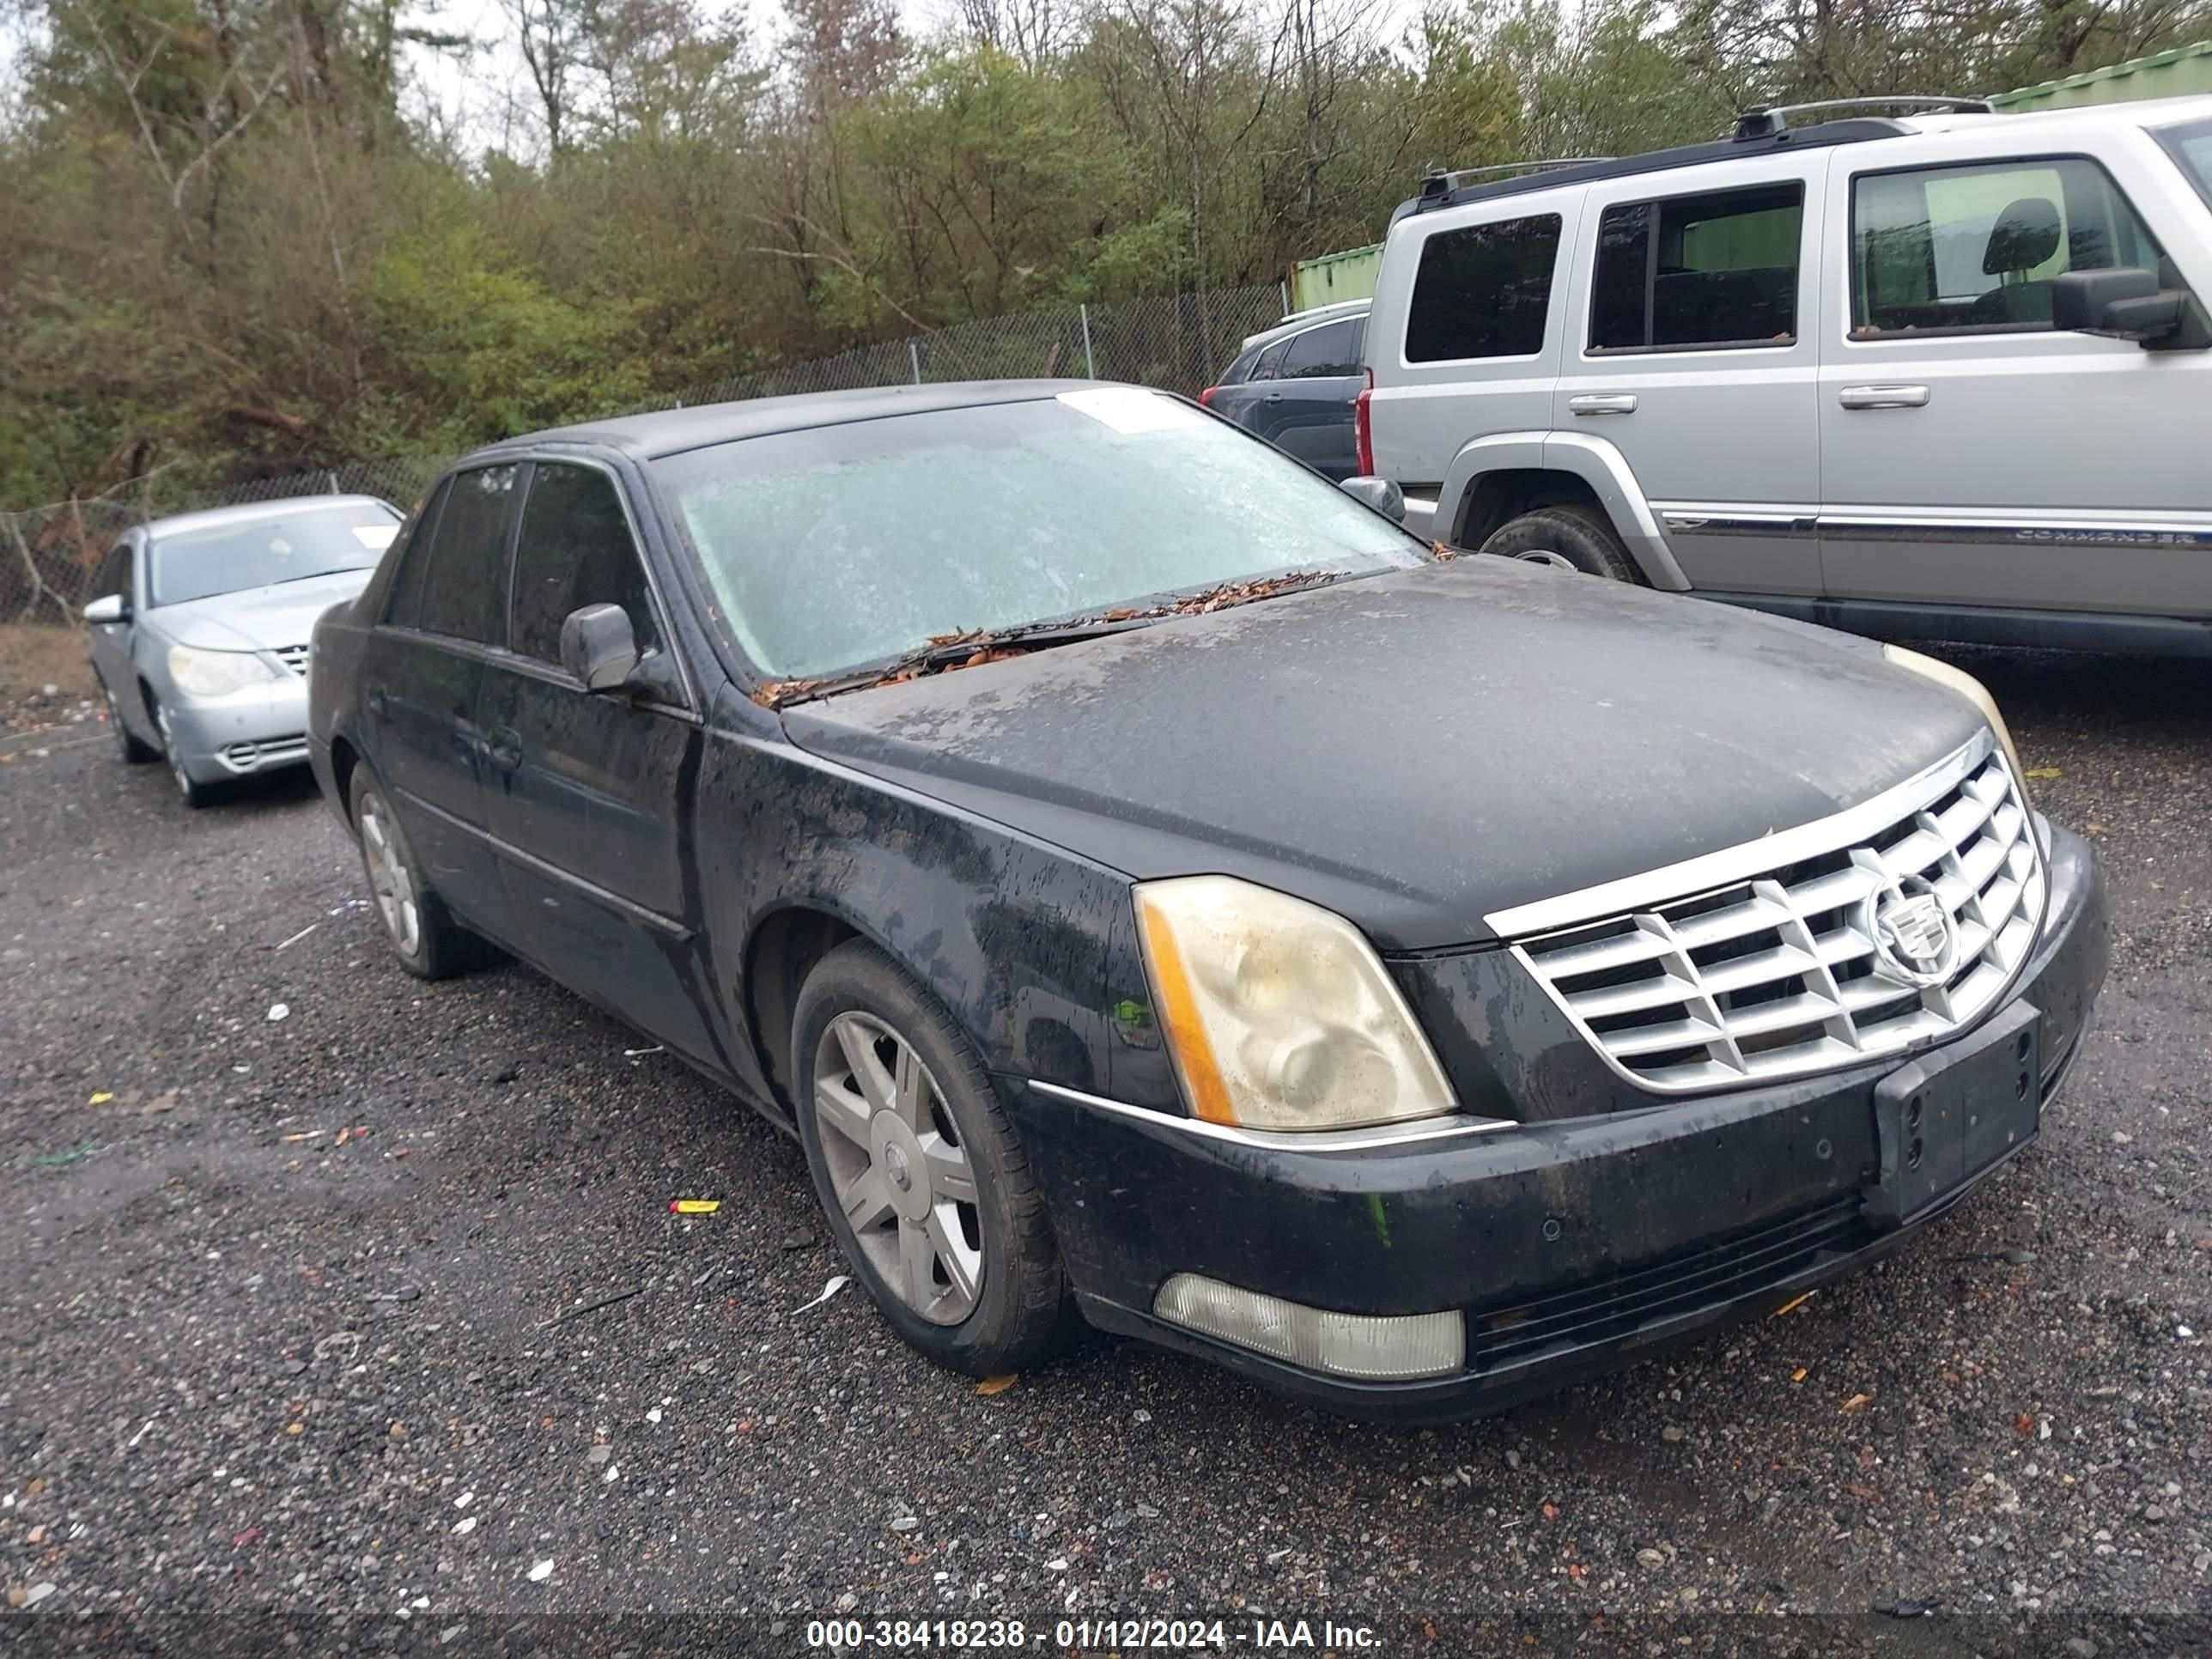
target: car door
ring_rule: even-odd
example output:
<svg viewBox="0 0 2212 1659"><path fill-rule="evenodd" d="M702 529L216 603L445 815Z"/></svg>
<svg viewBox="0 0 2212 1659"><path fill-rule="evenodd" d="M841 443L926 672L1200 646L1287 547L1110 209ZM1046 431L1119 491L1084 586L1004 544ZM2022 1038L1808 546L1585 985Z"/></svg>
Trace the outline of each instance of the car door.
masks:
<svg viewBox="0 0 2212 1659"><path fill-rule="evenodd" d="M2212 353L2146 350L2134 342L2053 329L2051 279L2065 270L2142 266L2212 300L2212 254L2201 231L2174 222L2166 247L2137 209L2172 190L2147 139L2089 154L2023 154L1999 121L1987 132L1919 137L1882 146L1879 163L1839 153L1830 187L1833 237L1820 412L1824 489L1820 533L1827 591L1835 597L1910 604L2212 615L2203 410L2212 402Z"/></svg>
<svg viewBox="0 0 2212 1659"><path fill-rule="evenodd" d="M1365 318L1352 316L1322 324L1288 338L1273 380L1261 390L1255 429L1291 455L1339 481L1356 472L1353 412L1356 398L1366 385L1362 359Z"/></svg>
<svg viewBox="0 0 2212 1659"><path fill-rule="evenodd" d="M146 719L131 653L139 590L137 580L135 540L127 537L112 548L103 561L94 585L93 599L118 596L124 601L125 611L121 621L88 625L88 653L101 683L112 695L115 706L132 731L149 742L156 736L149 719Z"/></svg>
<svg viewBox="0 0 2212 1659"><path fill-rule="evenodd" d="M458 471L440 487L410 539L381 617L364 645L359 678L365 749L425 874L441 898L470 925L505 942L514 942L506 896L483 823L481 778L483 741L476 714L487 654L503 635L507 561L519 499L521 468L511 463Z"/></svg>
<svg viewBox="0 0 2212 1659"><path fill-rule="evenodd" d="M1820 590L1814 520L1819 496L1817 431L1817 260L1826 154L1726 162L1684 176L1644 174L1591 185L1577 245L1576 298L1554 410L1555 428L1613 446L1626 459L1692 586L1718 591L1814 595Z"/></svg>
<svg viewBox="0 0 2212 1659"><path fill-rule="evenodd" d="M486 814L523 949L561 979L664 1041L703 1060L715 1055L701 1003L697 936L686 915L683 780L696 774L703 738L695 699L682 678L617 475L597 461L542 459L534 464L516 540L507 652L487 661L479 715L487 739ZM619 604L628 614L641 654L658 653L675 669L665 694L590 691L560 666L561 626L571 611L595 604Z"/></svg>
<svg viewBox="0 0 2212 1659"><path fill-rule="evenodd" d="M1208 408L1257 435L1263 435L1269 396L1275 391L1274 380L1287 347L1287 340L1277 340L1255 350L1248 348L1206 399Z"/></svg>

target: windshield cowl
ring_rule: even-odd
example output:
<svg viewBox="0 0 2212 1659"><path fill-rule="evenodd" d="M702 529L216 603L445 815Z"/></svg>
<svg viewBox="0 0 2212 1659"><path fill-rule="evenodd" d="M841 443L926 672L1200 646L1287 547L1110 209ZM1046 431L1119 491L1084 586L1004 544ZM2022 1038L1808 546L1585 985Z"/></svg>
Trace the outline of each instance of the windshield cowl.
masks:
<svg viewBox="0 0 2212 1659"><path fill-rule="evenodd" d="M933 636L922 646L888 663L824 678L769 681L755 690L752 700L770 709L862 689L893 684L1017 658L1033 652L1139 627L1173 617L1198 616L1337 581L1340 572L1291 571L1274 577L1228 582L1158 604L1109 609L1094 617L1032 623L996 630L976 629Z"/></svg>

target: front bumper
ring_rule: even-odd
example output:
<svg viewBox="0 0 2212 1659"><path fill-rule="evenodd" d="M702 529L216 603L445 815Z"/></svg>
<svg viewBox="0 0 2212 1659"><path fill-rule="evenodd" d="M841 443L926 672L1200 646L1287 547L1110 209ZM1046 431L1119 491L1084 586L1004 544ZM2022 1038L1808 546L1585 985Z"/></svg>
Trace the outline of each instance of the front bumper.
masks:
<svg viewBox="0 0 2212 1659"><path fill-rule="evenodd" d="M307 763L307 689L304 678L289 675L284 680L258 684L223 697L191 700L178 696L165 702L172 740L180 752L185 768L196 781L210 783L276 770Z"/></svg>
<svg viewBox="0 0 2212 1659"><path fill-rule="evenodd" d="M1311 1152L1194 1133L1186 1121L1085 1104L1061 1093L1008 1085L1000 1090L1042 1188L1078 1297L1093 1322L1214 1359L1281 1390L1356 1415L1432 1421L1475 1414L1618 1366L1670 1342L1771 1309L1887 1251L1985 1181L2009 1152L1902 1214L1885 1196L1877 1085L1910 1062L1929 1064L2032 1012L2041 1041L2040 1099L2049 1100L2073 1059L2106 966L2103 878L2086 842L2054 828L2045 932L2014 992L1976 1029L1911 1056L1759 1088L1364 1151ZM1326 1310L1386 1316L1462 1310L1468 1331L1464 1369L1418 1382L1364 1383L1303 1370L1162 1322L1152 1311L1161 1284L1182 1272Z"/></svg>

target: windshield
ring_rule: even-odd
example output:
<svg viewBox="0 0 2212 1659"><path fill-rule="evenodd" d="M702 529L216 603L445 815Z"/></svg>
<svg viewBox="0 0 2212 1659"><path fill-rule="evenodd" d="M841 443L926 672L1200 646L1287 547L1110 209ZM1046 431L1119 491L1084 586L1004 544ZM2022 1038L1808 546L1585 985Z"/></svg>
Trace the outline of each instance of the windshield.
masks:
<svg viewBox="0 0 2212 1659"><path fill-rule="evenodd" d="M897 657L943 636L1102 613L1140 599L1298 570L1360 574L1422 563L1424 550L1411 537L1278 452L1174 398L1132 388L1089 388L1031 400L891 416L728 442L656 461L654 471L674 501L728 626L756 666L772 678L812 679Z"/></svg>
<svg viewBox="0 0 2212 1659"><path fill-rule="evenodd" d="M2212 119L2160 129L2156 135L2208 204L2212 204Z"/></svg>
<svg viewBox="0 0 2212 1659"><path fill-rule="evenodd" d="M275 584L374 566L396 533L398 521L391 510L376 503L313 504L311 497L295 509L236 522L181 530L158 537L150 548L150 605L172 605Z"/></svg>

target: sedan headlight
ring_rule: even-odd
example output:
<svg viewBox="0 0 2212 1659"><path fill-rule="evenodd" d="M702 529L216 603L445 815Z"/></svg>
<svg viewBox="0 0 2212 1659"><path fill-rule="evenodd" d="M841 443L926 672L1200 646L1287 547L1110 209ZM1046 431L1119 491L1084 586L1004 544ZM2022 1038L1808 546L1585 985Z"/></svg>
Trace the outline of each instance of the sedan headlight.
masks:
<svg viewBox="0 0 2212 1659"><path fill-rule="evenodd" d="M1455 1109L1448 1082L1401 995L1366 939L1345 920L1321 908L1230 877L1204 876L1140 884L1134 889L1139 928L1155 1003L1187 1100L1195 1115L1217 1123L1268 1130L1337 1130L1443 1115Z"/></svg>
<svg viewBox="0 0 2212 1659"><path fill-rule="evenodd" d="M193 696L220 696L255 684L274 680L278 677L255 654L246 652L204 650L175 644L169 648L167 664L171 677L180 690Z"/></svg>
<svg viewBox="0 0 2212 1659"><path fill-rule="evenodd" d="M1990 691L1977 678L1942 660L1893 644L1883 647L1885 657L1893 665L1922 676L1965 697L1978 708L1992 731L2010 766L2024 805L2027 800L2027 774L2006 722Z"/></svg>

